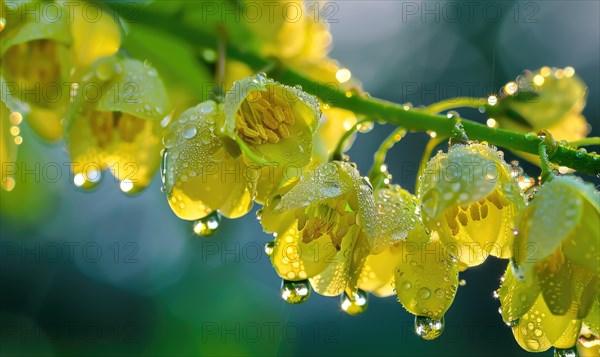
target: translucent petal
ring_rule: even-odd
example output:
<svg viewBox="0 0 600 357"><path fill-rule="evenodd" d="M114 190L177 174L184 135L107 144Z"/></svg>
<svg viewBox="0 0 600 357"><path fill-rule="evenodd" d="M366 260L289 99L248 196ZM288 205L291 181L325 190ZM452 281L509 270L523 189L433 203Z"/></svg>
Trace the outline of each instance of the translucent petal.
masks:
<svg viewBox="0 0 600 357"><path fill-rule="evenodd" d="M168 200L174 212L182 219L193 220L201 218L213 211L217 210L226 217L235 218L245 214L252 208L252 190L254 179L252 172L247 171L242 156L233 157L225 147L218 134L218 124L222 115L221 109L214 101L206 101L186 110L180 116L169 123L164 139L166 150L163 167Z"/></svg>
<svg viewBox="0 0 600 357"><path fill-rule="evenodd" d="M390 189L386 188L379 189L374 192L376 207L376 220L379 233L369 240L372 254L377 254L383 251L391 245L407 237L408 233L420 222L419 207L419 203L416 197L412 195L407 191L397 186Z"/></svg>
<svg viewBox="0 0 600 357"><path fill-rule="evenodd" d="M441 216L444 211L451 206L460 205L464 206L481 200L487 197L501 184L511 184L507 166L500 159L494 149L482 144L473 144L471 145L456 145L451 147L447 154L440 153L429 161L422 176L418 194L422 204L423 217L426 223L436 219Z"/></svg>
<svg viewBox="0 0 600 357"><path fill-rule="evenodd" d="M581 326L581 320L577 320L570 314L560 316L556 316L552 314L546 305L542 296L540 295L529 311L522 316L516 326L512 327L514 337L521 347L530 352L540 352L545 351L551 347L568 348L575 345Z"/></svg>
<svg viewBox="0 0 600 357"><path fill-rule="evenodd" d="M519 225L519 234L524 236L527 242L536 246L535 258L540 260L551 255L554 250L561 246L562 242L568 238L579 223L582 215L582 200L580 196L571 189L567 179L560 178L546 183L539 189L534 199L527 208L527 213L521 221ZM520 256L522 249L516 249L517 262L523 260ZM560 202L560 209L557 209L556 202Z"/></svg>
<svg viewBox="0 0 600 357"><path fill-rule="evenodd" d="M522 280L518 279L514 274L510 264L509 264L504 275L504 280L498 292L502 309L502 314L503 320L507 323L511 323L521 318L533 305L536 302L541 291L537 278L537 274L532 270L528 270Z"/></svg>
<svg viewBox="0 0 600 357"><path fill-rule="evenodd" d="M452 207L448 208L440 220L440 225L433 228L439 230L441 240L451 255L467 266L475 266L483 263L489 254L503 258L510 258L510 252L513 242L513 218L516 212L516 208L500 191L495 191L485 199L466 206Z"/></svg>
<svg viewBox="0 0 600 357"><path fill-rule="evenodd" d="M121 43L119 26L115 21L116 17L104 12L97 8L98 14L95 18L96 21L91 21L82 8L76 6L84 4L77 4L72 8L77 9L70 14L71 18L70 22L73 41L72 49L73 55L73 63L78 68L84 68L90 65L98 58L115 54L119 48Z"/></svg>
<svg viewBox="0 0 600 357"><path fill-rule="evenodd" d="M370 254L367 258L360 275L358 287L363 290L370 292L378 296L383 297L394 295L394 268L402 259L405 252L403 242L391 246L379 254Z"/></svg>
<svg viewBox="0 0 600 357"><path fill-rule="evenodd" d="M560 265L557 270L548 267L538 272L538 279L544 299L549 310L555 315L564 315L568 310L573 300L573 292L571 288L573 277L574 266L568 259L564 264Z"/></svg>
<svg viewBox="0 0 600 357"><path fill-rule="evenodd" d="M382 297L390 296L395 294L395 287L394 283L395 267L403 261L406 254L414 254L416 247L420 244L426 244L430 238L422 227L418 228L415 227L409 234L408 238L392 245L379 254L370 254L365 263L359 279L359 288Z"/></svg>
<svg viewBox="0 0 600 357"><path fill-rule="evenodd" d="M363 235L358 235L358 226L352 226L347 235L342 241L341 249L334 255L326 268L320 273L310 279L311 285L318 294L326 296L335 296L339 295L347 289L351 291L356 289L360 272L368 253L368 246L366 239Z"/></svg>
<svg viewBox="0 0 600 357"><path fill-rule="evenodd" d="M270 257L273 266L279 276L287 280L297 281L313 277L322 272L331 264L335 262L339 253L333 245L330 238L325 235L308 243L302 242L301 235L297 228L297 223L294 219L287 230L279 231L275 240L275 245L272 253ZM346 241L354 241L350 239Z"/></svg>
<svg viewBox="0 0 600 357"><path fill-rule="evenodd" d="M281 212L307 206L310 204L321 202L329 199L333 199L347 194L356 187L354 181L357 175L356 170L346 163L338 162L329 162L319 166L314 170L301 177L298 183L288 192L284 195L275 209L277 212Z"/></svg>
<svg viewBox="0 0 600 357"><path fill-rule="evenodd" d="M591 309L588 315L584 318L583 322L585 323L595 336L600 336L600 295L597 295L597 298L593 302Z"/></svg>
<svg viewBox="0 0 600 357"><path fill-rule="evenodd" d="M401 303L410 313L420 316L426 316L437 319L441 318L453 302L458 286L458 267L447 253L440 242L436 240L426 244L407 241L405 244L407 253L404 258L396 268L394 281L397 295Z"/></svg>

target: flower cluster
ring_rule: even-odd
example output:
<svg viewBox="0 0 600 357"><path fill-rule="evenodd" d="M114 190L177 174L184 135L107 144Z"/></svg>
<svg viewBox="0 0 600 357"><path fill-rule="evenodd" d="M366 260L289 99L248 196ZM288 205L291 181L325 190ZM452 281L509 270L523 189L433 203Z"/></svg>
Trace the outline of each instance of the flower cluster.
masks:
<svg viewBox="0 0 600 357"><path fill-rule="evenodd" d="M383 143L368 177L362 176L357 166L341 153L351 145L355 131L373 127L373 122L345 109L336 107L304 92L300 87L281 84L237 61L219 58L216 82L221 87L209 96L198 89L208 70L198 62L215 63L215 51L178 43L176 37L162 33L151 39L172 50L173 54L144 48L145 38L134 23L132 34L122 37L119 19L103 11L99 21L86 21L81 12L61 1L32 1L42 10L55 5L66 13L58 22L31 16L22 2L1 2L1 56L0 151L2 187L10 191L15 184L3 163L15 161L22 119L47 142L64 138L72 159L75 186L95 188L104 170L109 170L126 193L140 192L160 170L162 189L173 212L181 219L194 221L194 232L203 237L217 232L221 217L238 218L251 211L255 203L263 206L256 212L264 231L275 238L264 247L281 282L281 298L292 304L304 303L313 291L324 296L341 296L340 309L353 316L367 309L369 294L381 297L394 296L415 318L415 332L424 339L436 339L444 330L444 316L457 296L461 272L484 263L489 256L510 260L496 297L500 299L502 318L512 329L515 339L525 350L537 352L551 348L570 349L578 342L593 349L600 345L600 197L595 187L571 175L557 176L542 164L544 183L524 175L521 169L504 161L504 153L484 142L470 141L465 132L449 141L448 149L432 157L426 152L414 195L393 182L384 162L386 151L404 135L396 133ZM227 22L193 2L153 2L145 11L164 11L188 25L203 27L207 33L239 43L262 57L270 57L315 81L333 84L350 97L363 95L359 83L353 81L349 71L327 56L331 39L326 24L304 15L294 21L286 20L286 13L279 13L266 24L244 21ZM500 127L520 132L551 130L559 140L578 140L587 136L587 123L581 113L586 101L586 87L570 67L560 69L544 67L507 84L499 97L490 97L484 109ZM303 2L282 0L289 9ZM546 142L540 144L543 163ZM144 61L133 58L142 52Z"/></svg>

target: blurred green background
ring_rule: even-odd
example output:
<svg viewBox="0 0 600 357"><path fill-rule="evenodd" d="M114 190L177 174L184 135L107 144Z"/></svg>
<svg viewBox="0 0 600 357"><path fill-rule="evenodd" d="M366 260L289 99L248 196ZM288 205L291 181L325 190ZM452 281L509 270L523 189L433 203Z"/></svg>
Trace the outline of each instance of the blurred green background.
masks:
<svg viewBox="0 0 600 357"><path fill-rule="evenodd" d="M23 125L24 144L20 146L19 168L30 170L10 193L1 192L0 311L0 351L2 355L197 355L201 356L308 355L332 356L451 355L524 355L498 313L499 302L492 297L507 262L491 258L483 265L460 274L467 284L459 289L455 303L446 315L446 331L437 341L423 342L413 333L413 319L394 298L370 298L368 312L356 317L346 316L339 307L339 299L312 295L308 302L294 307L279 299L280 282L262 248L270 237L262 232L253 212L236 221L223 220L219 234L206 239L193 236L190 224L176 219L160 190L160 177L139 196L126 197L109 174L95 191L88 194L74 188L68 169L69 158L63 147L43 144ZM591 136L599 136L600 72L600 3L596 1L453 2L435 1L327 1L334 46L331 55L350 69L372 96L419 106L455 96L488 96L524 70L545 66L573 66L589 87L588 105L583 113L593 127ZM395 182L412 191L418 162L426 141L426 134L407 135L390 153L388 163ZM392 127L377 125L370 134L360 135L349 154L364 172L370 165L371 155ZM475 110L463 110L462 116L482 121L487 119ZM537 169L523 162L526 171L537 176ZM61 177L50 180L57 166ZM507 162L515 157L507 152Z"/></svg>

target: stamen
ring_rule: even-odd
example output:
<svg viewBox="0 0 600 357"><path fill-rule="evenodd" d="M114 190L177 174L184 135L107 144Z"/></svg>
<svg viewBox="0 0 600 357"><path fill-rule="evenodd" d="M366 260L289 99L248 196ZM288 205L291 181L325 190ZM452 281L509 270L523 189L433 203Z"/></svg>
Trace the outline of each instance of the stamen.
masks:
<svg viewBox="0 0 600 357"><path fill-rule="evenodd" d="M239 111L236 114L236 119L237 133L242 139L251 144L276 143L283 139L291 138L289 126L294 125L295 121L294 114L288 103L274 93L270 86L265 94L258 91L254 91L248 94L248 98L241 103Z"/></svg>

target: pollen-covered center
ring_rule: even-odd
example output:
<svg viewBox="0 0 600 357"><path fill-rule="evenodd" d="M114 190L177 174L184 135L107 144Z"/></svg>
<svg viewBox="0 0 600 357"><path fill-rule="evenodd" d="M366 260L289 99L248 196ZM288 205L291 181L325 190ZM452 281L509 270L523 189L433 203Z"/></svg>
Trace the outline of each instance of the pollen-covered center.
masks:
<svg viewBox="0 0 600 357"><path fill-rule="evenodd" d="M452 234L456 236L459 232L460 226L465 227L468 225L469 221L478 221L484 219L488 216L489 206L491 204L499 210L501 210L510 204L507 199L495 192L484 199L466 206L453 206L445 211L445 215L446 221L452 232Z"/></svg>
<svg viewBox="0 0 600 357"><path fill-rule="evenodd" d="M290 126L294 125L295 119L293 111L289 104L282 97L282 93L276 93L270 85L266 91L262 92L257 90L250 92L246 98L241 104L236 114L236 126L238 136L246 142L251 144L276 143L283 139L290 138Z"/></svg>
<svg viewBox="0 0 600 357"><path fill-rule="evenodd" d="M44 95L38 95L35 99L36 104L50 104L60 97L60 65L57 59L57 43L52 40L42 39L19 44L11 47L2 62L6 65L7 73L11 74L12 78L18 82L19 86L18 90L22 93L21 100L32 99L26 97L28 92L40 92L40 87Z"/></svg>
<svg viewBox="0 0 600 357"><path fill-rule="evenodd" d="M125 142L133 142L138 134L144 129L144 120L126 113L118 112L120 111L110 112L93 111L91 115L91 125L92 131L97 140L100 147L105 147L113 141L114 135L118 134L120 139Z"/></svg>
<svg viewBox="0 0 600 357"><path fill-rule="evenodd" d="M325 235L329 236L334 247L339 251L341 246L342 240L352 225L357 224L357 214L344 199L338 199L335 203L310 205L298 216L298 229L302 234L302 242L308 243Z"/></svg>

